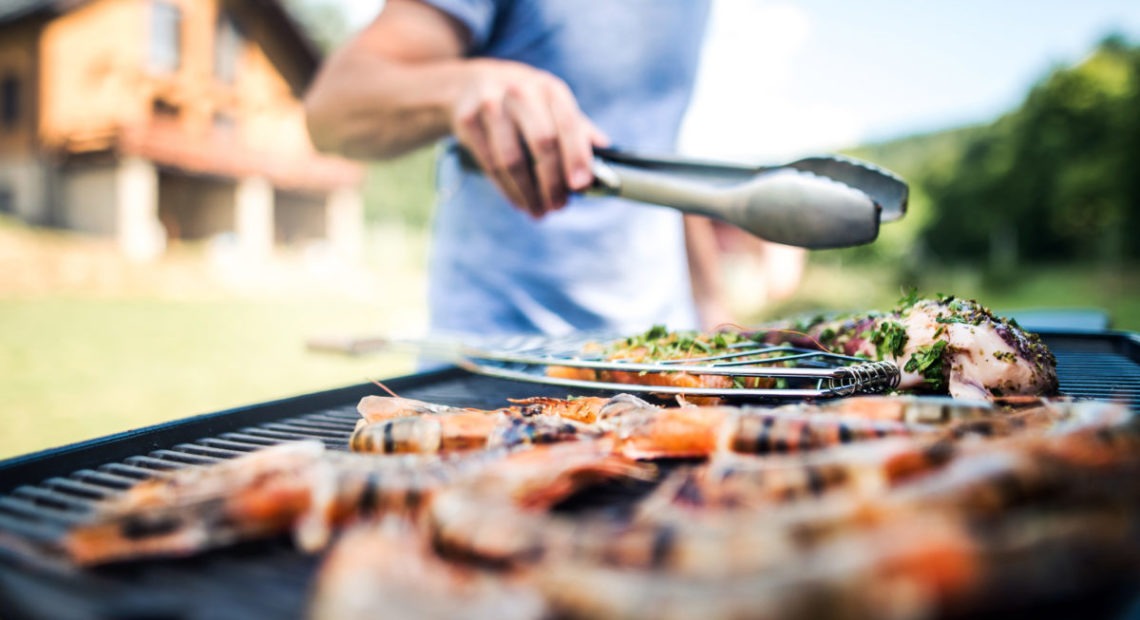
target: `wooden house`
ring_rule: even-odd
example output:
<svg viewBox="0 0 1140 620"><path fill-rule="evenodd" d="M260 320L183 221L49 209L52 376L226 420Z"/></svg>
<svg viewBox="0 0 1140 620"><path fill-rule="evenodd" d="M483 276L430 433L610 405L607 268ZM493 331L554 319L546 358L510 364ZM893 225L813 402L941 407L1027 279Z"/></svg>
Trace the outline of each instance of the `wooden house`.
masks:
<svg viewBox="0 0 1140 620"><path fill-rule="evenodd" d="M28 222L114 236L129 257L146 260L160 255L171 241L226 238L251 256L266 256L277 246L322 243L354 256L360 249L363 212L359 189L363 174L361 165L315 152L305 129L301 98L320 61L320 54L277 0L5 0L0 3L0 209Z"/></svg>

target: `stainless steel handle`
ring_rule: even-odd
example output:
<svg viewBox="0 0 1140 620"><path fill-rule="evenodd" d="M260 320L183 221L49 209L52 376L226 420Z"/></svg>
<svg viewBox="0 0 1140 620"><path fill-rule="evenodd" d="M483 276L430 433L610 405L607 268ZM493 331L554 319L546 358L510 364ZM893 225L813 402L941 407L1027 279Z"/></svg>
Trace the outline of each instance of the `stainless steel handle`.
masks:
<svg viewBox="0 0 1140 620"><path fill-rule="evenodd" d="M632 200L671 207L685 212L718 218L762 238L778 243L816 249L847 247L869 243L878 237L881 209L868 195L844 184L810 173L789 169L776 169L755 174L745 180L730 184L716 184L662 171L656 171L595 159L593 166L596 182L595 191Z"/></svg>

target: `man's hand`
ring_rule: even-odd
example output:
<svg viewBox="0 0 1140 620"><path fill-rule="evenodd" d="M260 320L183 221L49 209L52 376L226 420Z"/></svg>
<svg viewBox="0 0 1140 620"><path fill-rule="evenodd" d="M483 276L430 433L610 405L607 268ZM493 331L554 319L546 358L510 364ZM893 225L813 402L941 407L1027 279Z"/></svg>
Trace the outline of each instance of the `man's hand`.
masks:
<svg viewBox="0 0 1140 620"><path fill-rule="evenodd" d="M452 106L451 128L458 141L470 151L497 186L515 206L538 218L565 205L571 192L585 190L592 182L592 146L608 145L608 138L581 112L573 95L564 82L549 73L519 63L489 59L469 60L464 70L465 79Z"/></svg>
<svg viewBox="0 0 1140 620"><path fill-rule="evenodd" d="M459 22L431 5L409 0L389 0L376 20L330 57L318 75L306 98L307 124L315 146L321 150L361 158L386 158L399 155L451 133L471 152L488 175L513 204L537 218L566 204L570 192L586 189L592 182L592 145L605 146L609 140L584 116L566 83L551 74L520 63L494 59L466 58L469 34Z"/></svg>

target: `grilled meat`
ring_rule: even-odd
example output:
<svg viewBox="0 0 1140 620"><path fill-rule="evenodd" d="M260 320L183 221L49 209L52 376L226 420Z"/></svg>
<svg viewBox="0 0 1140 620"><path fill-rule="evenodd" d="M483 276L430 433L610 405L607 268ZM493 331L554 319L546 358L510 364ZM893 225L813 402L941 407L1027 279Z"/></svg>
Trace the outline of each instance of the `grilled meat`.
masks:
<svg viewBox="0 0 1140 620"><path fill-rule="evenodd" d="M1055 358L1037 335L1024 331L1014 320L998 317L974 300L940 297L936 299L906 300L891 313L874 312L829 319L819 317L796 327L800 334L784 329L771 329L760 336L768 343L788 342L802 346L821 346L838 353L894 362L903 371L900 389L950 393L955 398L978 400L1011 395L1052 395L1058 390Z"/></svg>

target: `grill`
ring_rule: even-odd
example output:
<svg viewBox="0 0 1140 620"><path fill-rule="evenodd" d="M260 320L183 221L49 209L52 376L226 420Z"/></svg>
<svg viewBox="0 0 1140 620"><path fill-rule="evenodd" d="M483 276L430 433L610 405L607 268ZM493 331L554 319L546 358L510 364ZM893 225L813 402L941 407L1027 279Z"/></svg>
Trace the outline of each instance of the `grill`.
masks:
<svg viewBox="0 0 1140 620"><path fill-rule="evenodd" d="M365 384L199 416L0 462L0 614L5 618L88 618L111 619L162 618L302 618L309 586L321 558L298 553L287 538L247 543L185 559L145 561L78 571L40 551L36 545L53 540L71 524L83 519L98 501L160 471L212 463L284 441L316 438L337 449L343 449L358 417L354 407L361 397L378 392L376 386ZM1057 358L1061 390L1070 396L1121 400L1140 414L1140 335L1121 332L1041 332ZM456 367L393 379L385 383L402 396L440 403L487 408L502 406L506 398L533 396L566 397L566 388L475 375ZM1081 613L1092 610L1082 601ZM1050 607L1051 616L1064 607Z"/></svg>

